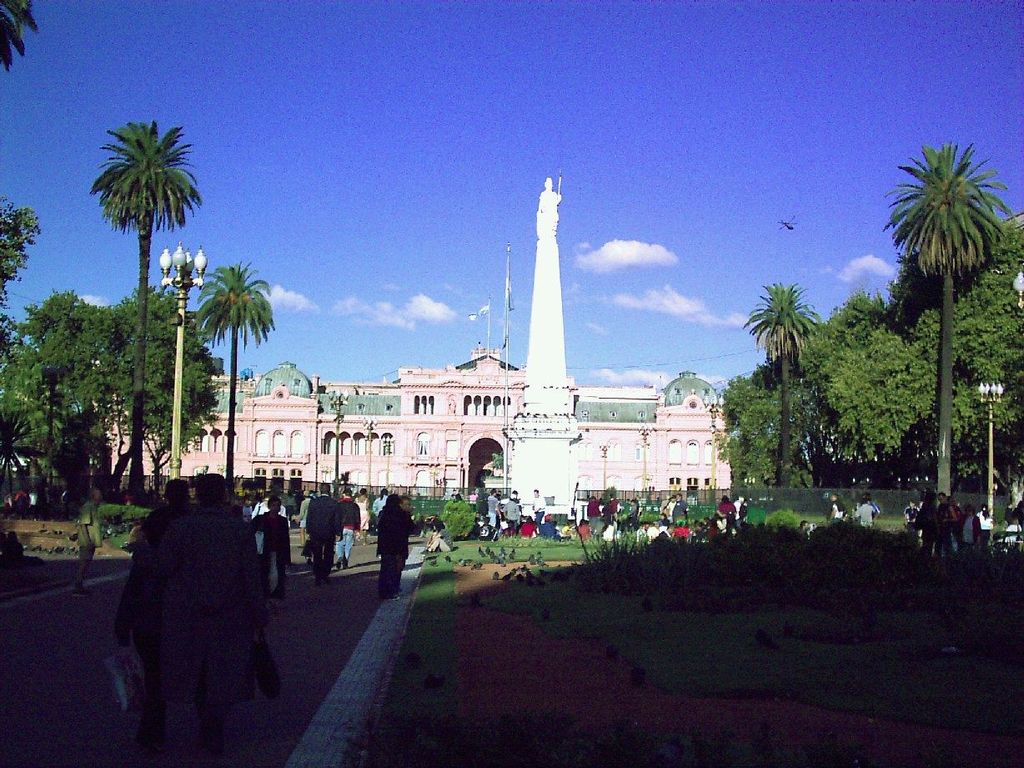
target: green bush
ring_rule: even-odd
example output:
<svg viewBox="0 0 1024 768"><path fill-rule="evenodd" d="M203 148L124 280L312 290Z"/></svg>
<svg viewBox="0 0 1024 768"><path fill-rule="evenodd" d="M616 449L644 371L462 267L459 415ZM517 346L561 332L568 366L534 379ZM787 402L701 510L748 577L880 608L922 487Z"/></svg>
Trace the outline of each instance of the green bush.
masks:
<svg viewBox="0 0 1024 768"><path fill-rule="evenodd" d="M112 522L124 522L145 519L151 511L151 508L134 505L125 505L109 503L104 503L99 506L99 511L101 516L105 521Z"/></svg>
<svg viewBox="0 0 1024 768"><path fill-rule="evenodd" d="M801 519L794 511L787 509L782 509L767 515L764 525L770 528L787 528L798 529Z"/></svg>
<svg viewBox="0 0 1024 768"><path fill-rule="evenodd" d="M441 518L446 528L453 538L457 539L466 538L475 524L476 518L473 508L467 501L452 500L447 502L441 514Z"/></svg>

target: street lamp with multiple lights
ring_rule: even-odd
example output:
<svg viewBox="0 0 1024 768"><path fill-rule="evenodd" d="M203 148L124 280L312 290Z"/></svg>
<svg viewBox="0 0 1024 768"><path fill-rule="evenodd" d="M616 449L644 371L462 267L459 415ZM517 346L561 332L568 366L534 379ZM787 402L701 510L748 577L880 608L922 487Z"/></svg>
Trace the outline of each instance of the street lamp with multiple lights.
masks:
<svg viewBox="0 0 1024 768"><path fill-rule="evenodd" d="M599 446L603 461L602 492L607 488L607 467L608 453L610 446L609 444L604 444Z"/></svg>
<svg viewBox="0 0 1024 768"><path fill-rule="evenodd" d="M652 431L649 427L645 426L639 430L642 446L642 491L645 495L649 489L648 476L648 455L649 439Z"/></svg>
<svg viewBox="0 0 1024 768"><path fill-rule="evenodd" d="M177 330L172 419L171 453L169 473L171 479L179 479L181 472L181 433L184 348L184 331L189 290L194 287L202 287L207 264L207 258L201 246L194 259L190 251L185 251L180 241L173 254L165 248L159 260L163 276L160 284L165 287L173 287L177 292L177 311L176 318Z"/></svg>
<svg viewBox="0 0 1024 768"><path fill-rule="evenodd" d="M717 451L718 429L718 420L721 414L721 405L720 400L716 393L704 401L711 417L711 443L712 447L711 464L711 487L714 494L717 490L717 470L718 458Z"/></svg>
<svg viewBox="0 0 1024 768"><path fill-rule="evenodd" d="M373 445L373 435L376 424L373 419L365 418L364 425L368 432L367 437L368 473L368 480L367 487L369 492L372 493L373 484L372 467Z"/></svg>
<svg viewBox="0 0 1024 768"><path fill-rule="evenodd" d="M981 383L978 388L982 401L988 405L988 464L987 487L987 498L989 514L994 516L994 422L993 411L994 405L1000 401L1005 389L1001 383Z"/></svg>
<svg viewBox="0 0 1024 768"><path fill-rule="evenodd" d="M338 496L339 487L340 465L341 437L341 425L343 417L343 410L348 401L348 397L339 392L330 395L329 400L332 410L335 416L335 459L333 489L334 487L334 497Z"/></svg>

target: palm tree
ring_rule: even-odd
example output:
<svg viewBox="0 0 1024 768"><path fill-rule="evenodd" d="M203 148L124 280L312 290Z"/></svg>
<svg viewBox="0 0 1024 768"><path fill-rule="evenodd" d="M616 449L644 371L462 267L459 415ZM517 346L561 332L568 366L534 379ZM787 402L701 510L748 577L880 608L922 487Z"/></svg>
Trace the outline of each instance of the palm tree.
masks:
<svg viewBox="0 0 1024 768"><path fill-rule="evenodd" d="M27 457L37 452L27 442L30 435L31 429L27 421L19 413L9 412L0 412L0 470L7 482L9 492L14 494L13 477L15 472L25 468Z"/></svg>
<svg viewBox="0 0 1024 768"><path fill-rule="evenodd" d="M32 15L32 0L0 0L0 59L5 69L9 71L13 63L13 55L12 48L24 57L25 49L23 39L23 28L27 28L33 31L38 31L36 23Z"/></svg>
<svg viewBox="0 0 1024 768"><path fill-rule="evenodd" d="M131 123L107 133L117 141L102 146L110 155L102 165L103 171L93 184L90 194L99 194L104 218L122 232L133 230L138 233L139 252L138 307L135 335L131 440L129 451L130 463L129 487L136 495L143 491L144 385L151 243L154 230L167 229L184 226L186 211L192 212L202 201L187 161L192 145L179 143L183 133L181 127L172 127L161 138L155 121L149 124Z"/></svg>
<svg viewBox="0 0 1024 768"><path fill-rule="evenodd" d="M779 452L777 460L777 478L779 486L788 487L790 480L791 448L791 419L790 386L791 365L797 362L809 337L820 319L817 313L802 300L804 290L796 285L773 284L765 287L766 294L750 316L744 327L749 328L759 347L765 350L768 360L779 365L781 389L781 419Z"/></svg>
<svg viewBox="0 0 1024 768"><path fill-rule="evenodd" d="M267 282L255 277L250 265L237 265L217 268L202 288L197 318L199 323L216 343L230 337L230 367L226 466L225 475L229 488L233 488L233 475L238 342L240 334L243 347L247 346L250 334L256 346L260 344L274 328L272 309L268 296L270 288Z"/></svg>
<svg viewBox="0 0 1024 768"><path fill-rule="evenodd" d="M956 144L945 144L938 150L927 146L923 147L924 161L915 159L899 168L912 176L915 181L900 184L888 194L895 197L887 229L892 227L894 244L903 250L904 258L915 258L923 274L942 276L939 368L938 491L949 494L951 487L952 398L954 278L975 271L985 263L991 247L1001 234L1002 222L994 211L1012 212L992 190L1007 189L1002 183L990 180L997 173L993 170L982 170L985 162L973 163L973 144L959 156Z"/></svg>

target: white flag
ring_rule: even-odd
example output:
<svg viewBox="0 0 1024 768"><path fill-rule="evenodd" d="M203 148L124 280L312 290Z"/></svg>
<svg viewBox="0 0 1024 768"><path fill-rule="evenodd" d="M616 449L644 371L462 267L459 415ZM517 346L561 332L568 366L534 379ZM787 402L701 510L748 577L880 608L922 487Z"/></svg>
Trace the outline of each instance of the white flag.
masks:
<svg viewBox="0 0 1024 768"><path fill-rule="evenodd" d="M480 308L476 314L478 316L482 316L488 314L490 311L490 302Z"/></svg>

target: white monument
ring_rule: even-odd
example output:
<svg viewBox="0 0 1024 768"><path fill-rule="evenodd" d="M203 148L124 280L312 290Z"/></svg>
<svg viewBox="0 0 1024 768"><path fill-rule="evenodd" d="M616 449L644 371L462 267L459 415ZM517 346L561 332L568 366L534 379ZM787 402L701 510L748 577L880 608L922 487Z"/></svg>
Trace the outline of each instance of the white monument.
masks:
<svg viewBox="0 0 1024 768"><path fill-rule="evenodd" d="M535 489L540 491L541 505L549 514L568 514L575 503L574 497L577 478L577 461L575 450L580 434L574 413L566 370L559 253L557 241L558 207L561 201L560 190L554 191L551 177L547 179L540 197L536 216L537 242L523 411L515 415L508 432L511 445L510 478L512 487L519 491L527 511L533 503Z"/></svg>

